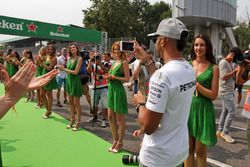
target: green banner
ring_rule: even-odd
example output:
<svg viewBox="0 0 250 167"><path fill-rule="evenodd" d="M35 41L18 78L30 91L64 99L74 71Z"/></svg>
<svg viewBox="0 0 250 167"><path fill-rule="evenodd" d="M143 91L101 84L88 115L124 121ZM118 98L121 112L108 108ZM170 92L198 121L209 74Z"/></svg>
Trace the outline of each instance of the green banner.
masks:
<svg viewBox="0 0 250 167"><path fill-rule="evenodd" d="M53 24L42 22L22 19L3 16L0 15L0 34L3 34L14 35L32 37L52 39L60 40L75 41L85 42L96 43L101 43L101 32L96 30L83 28L64 25Z"/></svg>

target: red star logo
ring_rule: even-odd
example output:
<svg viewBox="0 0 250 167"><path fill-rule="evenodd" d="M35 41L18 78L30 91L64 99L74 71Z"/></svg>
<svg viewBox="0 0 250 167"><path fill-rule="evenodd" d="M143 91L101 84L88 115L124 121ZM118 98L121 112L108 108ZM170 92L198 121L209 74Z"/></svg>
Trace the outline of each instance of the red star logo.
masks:
<svg viewBox="0 0 250 167"><path fill-rule="evenodd" d="M29 24L26 25L28 29L28 32L32 32L36 33L36 29L39 27L37 26L32 22L28 25Z"/></svg>
<svg viewBox="0 0 250 167"><path fill-rule="evenodd" d="M57 31L59 33L63 33L63 29L62 26L58 26Z"/></svg>

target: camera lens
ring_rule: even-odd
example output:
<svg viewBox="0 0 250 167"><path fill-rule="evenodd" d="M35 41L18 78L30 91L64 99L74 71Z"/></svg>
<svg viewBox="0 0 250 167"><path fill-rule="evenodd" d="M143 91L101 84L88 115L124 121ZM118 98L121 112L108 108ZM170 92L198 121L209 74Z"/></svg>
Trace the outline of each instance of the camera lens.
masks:
<svg viewBox="0 0 250 167"><path fill-rule="evenodd" d="M96 60L100 60L100 55L97 55L96 58Z"/></svg>
<svg viewBox="0 0 250 167"><path fill-rule="evenodd" d="M139 157L135 155L123 155L123 156L122 160L123 164L139 164Z"/></svg>

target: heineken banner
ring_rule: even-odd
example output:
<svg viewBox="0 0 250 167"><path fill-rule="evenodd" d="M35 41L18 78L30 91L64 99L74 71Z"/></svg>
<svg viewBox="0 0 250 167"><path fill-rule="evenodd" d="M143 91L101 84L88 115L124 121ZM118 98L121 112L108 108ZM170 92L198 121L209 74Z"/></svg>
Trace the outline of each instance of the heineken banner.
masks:
<svg viewBox="0 0 250 167"><path fill-rule="evenodd" d="M93 43L101 43L101 32L100 32L96 30L77 27L74 27L65 25L61 25L46 23L37 21L27 20L9 17L3 16L0 15L0 34L16 35L20 36L33 37L49 39L63 40L72 41L88 42Z"/></svg>

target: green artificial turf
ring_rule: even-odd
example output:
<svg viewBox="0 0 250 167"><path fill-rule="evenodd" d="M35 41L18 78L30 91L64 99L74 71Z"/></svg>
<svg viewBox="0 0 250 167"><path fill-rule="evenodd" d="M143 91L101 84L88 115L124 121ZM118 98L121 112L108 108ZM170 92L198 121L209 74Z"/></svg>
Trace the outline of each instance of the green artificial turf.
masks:
<svg viewBox="0 0 250 167"><path fill-rule="evenodd" d="M10 167L114 167L125 166L122 162L122 156L127 152L121 152L117 154L111 153L106 150L111 146L111 144L91 133L83 129L76 132L74 132L70 129L66 129L68 121L62 117L54 113L51 119L44 120L41 115L45 112L45 109L35 109L35 103L24 103L25 99L21 99L16 106L17 114L10 110L0 121L0 132L1 150L3 166ZM3 87L0 83L0 95L3 95Z"/></svg>

